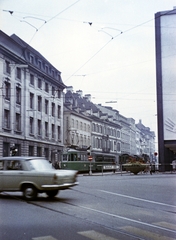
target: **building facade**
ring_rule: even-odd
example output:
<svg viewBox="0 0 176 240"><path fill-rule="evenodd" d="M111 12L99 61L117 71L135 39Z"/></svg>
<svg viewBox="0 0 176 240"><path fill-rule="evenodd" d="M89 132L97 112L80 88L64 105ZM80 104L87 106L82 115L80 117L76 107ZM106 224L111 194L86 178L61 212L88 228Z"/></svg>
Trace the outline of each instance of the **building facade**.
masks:
<svg viewBox="0 0 176 240"><path fill-rule="evenodd" d="M18 155L23 155L44 156L50 161L55 162L59 157L63 149L63 90L65 86L62 81L60 72L49 63L41 54L31 47L16 35L8 36L0 30L0 106L0 156L10 156L12 147L16 149Z"/></svg>
<svg viewBox="0 0 176 240"><path fill-rule="evenodd" d="M84 135L90 137L91 153L92 155L97 157L102 155L109 158L114 157L118 163L120 154L139 155L148 155L152 161L155 150L155 136L154 132L151 132L150 129L144 126L141 121L137 124L135 124L135 120L131 118L127 118L122 115L116 110L111 107L103 106L100 104L93 104L91 101L91 95L87 95L83 96L83 92L81 90L74 92L72 87L67 87L67 91L65 95L64 112L64 140L65 146L72 145L78 146L80 149L82 146L86 149L90 144L86 145L83 140L79 141L80 137L79 122L82 122L86 127L89 123L91 126L90 131L82 133L82 136ZM88 121L85 124L84 121ZM85 128L83 128L87 131L85 126Z"/></svg>
<svg viewBox="0 0 176 240"><path fill-rule="evenodd" d="M176 33L175 29L176 21L176 8L168 11L159 12L155 14L155 31L156 53L156 65L157 105L158 134L158 144L159 162L161 167L161 171L171 170L172 167L171 164L174 159L176 159L176 110L175 106L176 100L176 71L175 67L176 57Z"/></svg>

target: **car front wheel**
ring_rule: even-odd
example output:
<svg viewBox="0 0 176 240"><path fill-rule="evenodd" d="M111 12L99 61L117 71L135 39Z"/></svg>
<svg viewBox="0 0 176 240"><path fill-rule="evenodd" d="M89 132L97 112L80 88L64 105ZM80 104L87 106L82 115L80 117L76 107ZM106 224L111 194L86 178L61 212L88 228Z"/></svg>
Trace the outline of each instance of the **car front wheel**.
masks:
<svg viewBox="0 0 176 240"><path fill-rule="evenodd" d="M32 185L25 185L23 188L23 195L25 199L29 201L32 200L36 199L37 197L37 193L38 195L37 189Z"/></svg>
<svg viewBox="0 0 176 240"><path fill-rule="evenodd" d="M53 191L48 191L45 193L49 196L48 197L52 198L56 196L57 195L59 191L57 190L51 190Z"/></svg>

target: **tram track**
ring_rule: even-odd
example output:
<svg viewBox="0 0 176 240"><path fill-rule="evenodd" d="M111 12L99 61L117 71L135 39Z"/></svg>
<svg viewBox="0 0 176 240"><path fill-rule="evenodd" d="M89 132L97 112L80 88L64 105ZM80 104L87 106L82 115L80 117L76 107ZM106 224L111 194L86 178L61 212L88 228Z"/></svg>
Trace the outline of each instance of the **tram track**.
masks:
<svg viewBox="0 0 176 240"><path fill-rule="evenodd" d="M25 202L36 207L45 209L46 210L51 211L55 213L64 215L84 222L93 225L91 226L95 226L95 225L104 229L107 229L123 236L125 236L129 239L133 240L137 239L144 240L146 239L124 231L123 229L118 229L117 227L109 226L105 225L107 224L103 224L92 219L91 220L85 217L75 214L75 212L71 213L66 212L63 210L58 209L55 207L50 206L45 205L45 201L41 202L33 201L26 201L22 199L22 197L13 196L7 193L3 194L5 195L16 200ZM159 226L154 224L145 223L140 221L115 214L114 214L96 209L92 208L82 205L71 203L67 200L61 199L59 201L55 201L52 203L57 202L59 202L65 205L65 206L69 206L83 210L96 213L97 214L114 218L129 222L128 223L127 226L131 223L136 223L153 229L154 228L158 230L159 231L160 230L165 231L169 233L176 234L176 231L168 228ZM88 195L93 195L94 197L93 193ZM83 193L80 191L79 191L79 192Z"/></svg>

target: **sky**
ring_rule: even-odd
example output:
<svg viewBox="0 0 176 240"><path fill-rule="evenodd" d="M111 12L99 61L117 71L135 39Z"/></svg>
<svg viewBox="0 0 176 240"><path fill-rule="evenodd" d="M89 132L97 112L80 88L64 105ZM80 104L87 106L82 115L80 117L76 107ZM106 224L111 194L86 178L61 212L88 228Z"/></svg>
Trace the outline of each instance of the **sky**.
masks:
<svg viewBox="0 0 176 240"><path fill-rule="evenodd" d="M65 85L72 86L74 91L83 90L83 95L90 94L93 103L111 107L119 111L123 116L135 119L137 124L140 118L143 124L148 127L157 134L156 84L155 42L155 28L154 15L158 12L168 10L172 10L176 4L176 0L79 0L0 0L0 29L8 35L16 34L26 42L42 54L49 62L61 72L62 79Z"/></svg>

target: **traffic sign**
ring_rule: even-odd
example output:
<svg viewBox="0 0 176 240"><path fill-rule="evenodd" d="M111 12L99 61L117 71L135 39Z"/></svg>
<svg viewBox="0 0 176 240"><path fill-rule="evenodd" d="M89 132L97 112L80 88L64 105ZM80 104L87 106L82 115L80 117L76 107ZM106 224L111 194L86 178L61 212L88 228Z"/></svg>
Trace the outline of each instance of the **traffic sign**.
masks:
<svg viewBox="0 0 176 240"><path fill-rule="evenodd" d="M93 157L92 156L88 156L88 160L91 161L93 160Z"/></svg>

